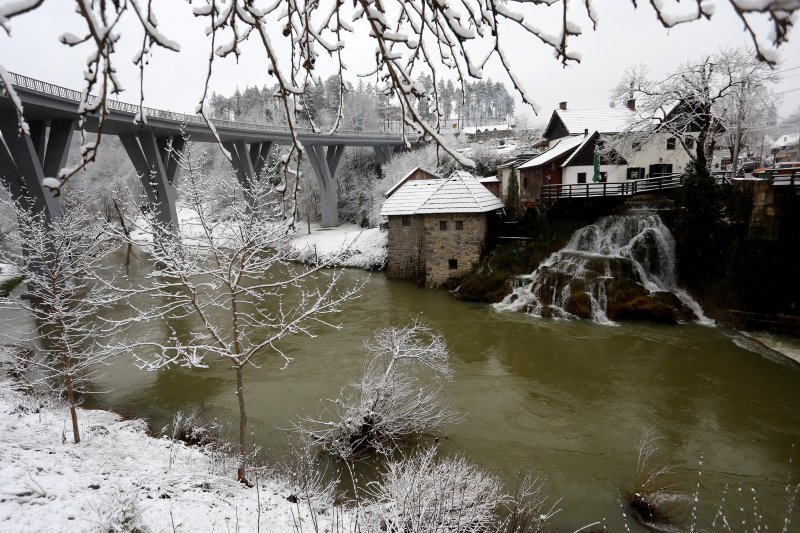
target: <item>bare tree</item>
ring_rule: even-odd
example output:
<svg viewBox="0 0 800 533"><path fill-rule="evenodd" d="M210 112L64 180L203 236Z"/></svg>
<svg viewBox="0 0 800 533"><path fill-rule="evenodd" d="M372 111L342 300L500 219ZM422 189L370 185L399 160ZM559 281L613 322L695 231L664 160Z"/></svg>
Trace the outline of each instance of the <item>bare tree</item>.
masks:
<svg viewBox="0 0 800 533"><path fill-rule="evenodd" d="M685 151L697 169L707 170L715 142L721 133L741 122L744 103L756 88L765 86L775 78L768 66L754 58L751 53L742 49L729 49L685 64L663 79L652 79L644 66L630 69L614 91L614 99L635 101L636 109L627 128L618 135L610 137L603 147L607 151L615 151L625 157L631 157L644 146L662 137L672 137L675 148Z"/></svg>
<svg viewBox="0 0 800 533"><path fill-rule="evenodd" d="M377 91L398 101L404 134L419 131L441 144L458 162L472 167L471 161L448 145L440 134L445 105L437 87L446 77L456 77L463 90L468 81L482 78L487 61L497 59L523 101L535 108L532 97L519 80L504 50L509 31L521 30L533 41L553 50L557 59L565 64L580 61L580 55L571 49L572 40L583 33L578 20L587 18L595 31L601 13L594 0L573 3L567 0L511 0L503 3L492 0L457 0L449 3L436 0L357 0L351 4L338 1L276 1L262 8L251 0L209 0L192 8L195 16L207 19L207 32L210 44L207 74L196 109L215 133L208 109L209 83L215 58L241 55L243 42L252 36L260 42L266 55L266 71L277 80L277 93L294 140L292 148L302 155L302 147L297 138L296 110L303 108L304 88L308 86L319 58L327 56L338 71L341 97L345 91L344 73L348 53L363 54L363 42L352 37L356 25L365 25L375 45L375 67L359 76L375 76ZM89 42L93 48L87 60L84 99L81 104L82 122L94 113L98 119L96 139L84 138L80 165L60 172L57 180L47 183L55 189L95 157L108 112L107 97L123 90L117 78L116 44L120 37L117 28L121 18L131 12L144 31L140 50L133 59L143 81L148 57L155 46L178 52L181 46L158 31L153 0L75 0L76 10L87 26L76 34L66 32L59 37L67 47ZM757 2L749 0L727 0L726 4L741 21L754 46L758 59L774 65L777 61L777 49L787 42L794 15L800 8L800 0ZM658 21L666 28L714 16L714 3L699 1L689 4L649 2ZM0 27L10 34L12 19L41 7L43 0L19 0L0 7ZM21 102L14 91L7 72L0 65L0 77L19 114L21 130L26 130ZM542 5L558 13L553 27L540 26L532 9ZM430 124L418 109L417 102L428 99L436 123ZM766 44L753 28L765 19L772 27ZM140 80L138 123L146 121L143 86ZM422 73L432 81L427 89L417 80ZM290 51L287 58L279 52L281 39ZM342 110L340 105L333 131L341 124Z"/></svg>
<svg viewBox="0 0 800 533"><path fill-rule="evenodd" d="M91 386L101 365L113 354L104 342L109 332L98 318L102 311L113 299L106 287L94 281L97 270L102 269L103 260L114 246L107 237L98 221L87 214L91 211L76 197L64 195L61 218L48 222L44 216L33 214L21 206L16 207L20 241L16 247L0 249L0 260L14 262L24 275L27 283L28 291L24 298L0 299L0 306L19 306L30 312L36 322L37 330L35 334L36 350L31 359L25 361L32 372L31 381L35 384L44 384L66 399L70 410L74 443L81 442L76 408L80 395L92 392Z"/></svg>
<svg viewBox="0 0 800 533"><path fill-rule="evenodd" d="M437 458L437 447L429 447L409 457L388 461L381 480L370 484L367 491L372 501L365 518L369 530L409 531L499 531L498 518L494 512L509 501L498 477L467 461L464 457Z"/></svg>
<svg viewBox="0 0 800 533"><path fill-rule="evenodd" d="M326 317L339 311L343 302L355 296L361 284L341 289L339 270L304 267L292 263L294 256L286 242L292 230L283 208L282 197L267 179L253 180L245 188L234 179L203 176L202 160L196 156L189 141L184 152L183 163L186 176L182 192L187 201L184 240L161 225L148 213L138 219L137 226L153 240L149 246L154 266L145 285L122 290L133 297L145 291L150 295L149 307L135 305L136 318L167 319L194 318L200 325L183 336L174 333L169 343L135 342L126 347L144 369L153 370L175 365L206 367L210 357L225 360L234 371L239 414L239 460L236 477L243 483L248 483L245 469L247 412L244 391L244 371L249 366L255 366L268 354L279 355L287 365L293 359L280 348L280 341L290 334L314 336L314 325L338 328ZM217 213L209 207L208 193L210 189L227 198L225 213ZM156 358L148 359L141 354L149 346L155 348Z"/></svg>
<svg viewBox="0 0 800 533"><path fill-rule="evenodd" d="M358 381L350 384L333 403L332 421L315 418L306 418L297 425L302 433L308 435L335 456L346 459L367 449L387 453L395 449L397 444L410 436L437 431L460 419L443 395L441 379L450 380L452 373L448 362L449 352L444 336L421 322L416 321L404 328L392 327L377 331L373 339L364 343L368 354L362 374Z"/></svg>

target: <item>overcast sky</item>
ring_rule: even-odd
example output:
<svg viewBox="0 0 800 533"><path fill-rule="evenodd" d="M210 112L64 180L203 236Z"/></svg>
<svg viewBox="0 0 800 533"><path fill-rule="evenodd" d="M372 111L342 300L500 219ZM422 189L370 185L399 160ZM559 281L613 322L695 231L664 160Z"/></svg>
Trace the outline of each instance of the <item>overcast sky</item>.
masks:
<svg viewBox="0 0 800 533"><path fill-rule="evenodd" d="M563 68L554 58L552 51L529 36L509 33L505 37L504 47L516 73L541 108L537 122L546 120L559 101L566 100L573 109L608 106L610 91L629 66L645 63L655 76L666 74L687 60L715 52L722 47L750 45L749 40L727 1L717 0L717 11L711 21L699 21L669 30L663 28L646 2L637 10L627 0L597 0L600 23L594 33L587 19L577 20L586 33L572 41L572 48L582 55L582 63ZM38 10L11 20L11 36L0 34L0 62L7 70L80 90L88 47L69 48L59 43L57 38L66 31L81 36L84 25L74 11L74 3L66 0L49 0ZM200 95L207 66L209 42L204 33L205 22L194 18L186 0L160 0L154 3L162 33L181 44L180 54L157 48L148 66L145 81L145 102L148 106L182 112L193 112ZM238 87L272 85L275 80L268 75L263 48L253 35L238 63L231 58L215 61L212 90L228 95ZM138 70L130 61L141 42L142 30L130 12L120 28L122 38L117 48L119 76L126 91L117 99L138 103ZM784 78L776 89L784 98L778 114L785 116L800 106L800 63L800 33L796 29L790 36L790 42L782 51ZM373 46L363 34L349 40L345 51L349 70L344 76L355 83L357 74L367 71L373 62ZM551 33L557 33L557 13L542 11L537 21ZM507 82L497 64L487 66L484 76ZM331 63L322 56L318 62L318 74L325 77L333 73ZM280 29L276 28L275 40L280 40Z"/></svg>

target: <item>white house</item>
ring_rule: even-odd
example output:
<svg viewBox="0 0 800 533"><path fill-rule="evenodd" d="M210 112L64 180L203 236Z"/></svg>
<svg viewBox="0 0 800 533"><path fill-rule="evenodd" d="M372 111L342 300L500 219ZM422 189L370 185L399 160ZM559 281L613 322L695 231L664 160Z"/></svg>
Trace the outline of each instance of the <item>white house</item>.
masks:
<svg viewBox="0 0 800 533"><path fill-rule="evenodd" d="M559 108L553 112L544 134L550 149L518 166L520 177L520 198L534 204L540 199L541 185L576 184L591 182L594 172L593 164L595 151L600 153L600 173L602 182L616 183L683 172L692 159L686 149L693 149L695 139L691 133L679 140L674 134L663 132L639 136L625 134L641 116L637 115L633 101L629 101L627 106L622 108L568 109L566 102L562 102ZM670 112L680 112L679 106L675 106Z"/></svg>

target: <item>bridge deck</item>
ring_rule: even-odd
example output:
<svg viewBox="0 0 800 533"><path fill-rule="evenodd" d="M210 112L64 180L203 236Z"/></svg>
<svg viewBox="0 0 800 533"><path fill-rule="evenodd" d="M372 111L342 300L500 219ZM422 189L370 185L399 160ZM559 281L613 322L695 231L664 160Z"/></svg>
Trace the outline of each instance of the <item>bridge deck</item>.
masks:
<svg viewBox="0 0 800 533"><path fill-rule="evenodd" d="M12 84L24 106L26 120L62 118L75 118L79 117L78 106L82 96L82 92L10 72ZM184 130L193 140L201 142L214 142L215 138L201 116L142 107L147 124L145 128L160 136L175 135ZM305 145L320 144L326 145L369 146L404 143L401 133L385 131L357 131L339 130L333 134L318 133L308 128L298 127L295 131L299 140ZM283 144L291 143L291 134L288 126L255 124L217 119L211 119L222 142L237 140L248 142L274 141ZM138 105L107 99L109 114L104 125L104 132L115 135L141 131L142 127L133 122L140 109ZM96 132L98 117L88 117L85 129ZM10 99L0 94L0 108L13 107ZM406 137L411 142L418 140L415 133ZM92 102L96 96L90 96Z"/></svg>

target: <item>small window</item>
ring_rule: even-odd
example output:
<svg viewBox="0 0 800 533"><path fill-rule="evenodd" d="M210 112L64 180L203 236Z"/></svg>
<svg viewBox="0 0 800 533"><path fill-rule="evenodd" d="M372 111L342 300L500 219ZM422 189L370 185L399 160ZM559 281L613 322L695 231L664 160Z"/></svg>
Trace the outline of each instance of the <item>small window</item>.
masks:
<svg viewBox="0 0 800 533"><path fill-rule="evenodd" d="M409 215L403 215L401 218L401 222L403 226L410 226L411 224L411 216Z"/></svg>
<svg viewBox="0 0 800 533"><path fill-rule="evenodd" d="M527 177L523 179L523 187L524 189L528 189L528 179Z"/></svg>
<svg viewBox="0 0 800 533"><path fill-rule="evenodd" d="M587 179L587 173L585 172L579 172L577 175L577 183L581 184L585 184Z"/></svg>
<svg viewBox="0 0 800 533"><path fill-rule="evenodd" d="M692 137L686 137L684 140L685 145L687 149L693 149L694 147L694 138Z"/></svg>
<svg viewBox="0 0 800 533"><path fill-rule="evenodd" d="M642 142L640 141L633 141L632 143L632 147L633 151L641 151L642 147Z"/></svg>
<svg viewBox="0 0 800 533"><path fill-rule="evenodd" d="M458 263L456 259L449 259L448 262L449 269L457 269L458 267Z"/></svg>
<svg viewBox="0 0 800 533"><path fill-rule="evenodd" d="M447 230L447 221L440 221L439 224L440 230L444 231Z"/></svg>
<svg viewBox="0 0 800 533"><path fill-rule="evenodd" d="M607 172L600 172L600 182L603 183L607 183L608 179Z"/></svg>
<svg viewBox="0 0 800 533"><path fill-rule="evenodd" d="M464 222L460 220L459 221L455 221L455 229L458 230L463 230L464 228Z"/></svg>
<svg viewBox="0 0 800 533"><path fill-rule="evenodd" d="M627 180L636 180L644 178L644 168L638 167L627 168Z"/></svg>
<svg viewBox="0 0 800 533"><path fill-rule="evenodd" d="M676 139L675 137L671 137L666 139L666 146L667 150L675 150L676 146Z"/></svg>

